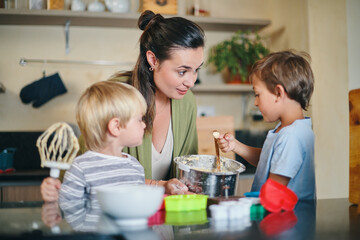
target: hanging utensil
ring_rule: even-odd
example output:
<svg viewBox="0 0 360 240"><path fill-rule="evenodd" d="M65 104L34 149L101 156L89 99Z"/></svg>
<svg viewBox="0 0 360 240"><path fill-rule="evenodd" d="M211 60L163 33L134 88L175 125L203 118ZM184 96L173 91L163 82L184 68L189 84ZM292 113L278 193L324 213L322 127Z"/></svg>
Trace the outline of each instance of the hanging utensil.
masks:
<svg viewBox="0 0 360 240"><path fill-rule="evenodd" d="M6 88L0 81L0 93L5 93L6 92Z"/></svg>

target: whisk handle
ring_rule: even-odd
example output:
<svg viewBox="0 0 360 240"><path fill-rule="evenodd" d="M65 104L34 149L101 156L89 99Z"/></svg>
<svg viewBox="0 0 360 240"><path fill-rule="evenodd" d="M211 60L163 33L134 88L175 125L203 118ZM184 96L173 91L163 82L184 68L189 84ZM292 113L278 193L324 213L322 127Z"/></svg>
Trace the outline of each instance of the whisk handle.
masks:
<svg viewBox="0 0 360 240"><path fill-rule="evenodd" d="M60 174L60 169L56 168L51 168L50 171L50 176L53 178L58 178Z"/></svg>

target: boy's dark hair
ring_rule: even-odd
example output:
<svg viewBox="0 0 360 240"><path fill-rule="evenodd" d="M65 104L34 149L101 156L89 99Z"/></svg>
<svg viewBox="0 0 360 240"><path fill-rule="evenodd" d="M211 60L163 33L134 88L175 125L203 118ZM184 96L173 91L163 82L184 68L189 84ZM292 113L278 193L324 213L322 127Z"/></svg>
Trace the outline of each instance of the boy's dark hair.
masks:
<svg viewBox="0 0 360 240"><path fill-rule="evenodd" d="M249 78L252 82L252 78L255 74L259 79L265 83L270 92L275 93L275 87L279 85L283 86L289 98L294 100L300 103L302 109L307 110L314 87L314 77L309 62L311 58L308 53L302 52L298 53L293 50L287 51L275 52L268 55L255 63L252 67Z"/></svg>

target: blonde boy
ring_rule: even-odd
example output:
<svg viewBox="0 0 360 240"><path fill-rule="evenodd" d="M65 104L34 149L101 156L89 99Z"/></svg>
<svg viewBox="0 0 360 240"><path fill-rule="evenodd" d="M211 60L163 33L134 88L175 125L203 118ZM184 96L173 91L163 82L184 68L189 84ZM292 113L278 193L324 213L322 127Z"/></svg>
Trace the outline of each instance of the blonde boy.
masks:
<svg viewBox="0 0 360 240"><path fill-rule="evenodd" d="M313 90L314 84L314 77L309 62L302 56L310 57L304 53L300 54L293 51L284 51L280 52L272 53L255 63L250 74L250 79L253 85L255 96L255 104L261 112L265 121L270 122L280 121L275 128L269 131L262 148L256 148L248 146L238 141L230 134L221 135L219 141L219 145L222 151L226 152L232 151L241 156L251 164L257 167L254 180L251 191L258 191L268 178L270 178L287 186L295 192L299 199L312 199L316 198L315 176L314 163L314 135L312 129L311 119L304 116L303 110L307 110Z"/></svg>
<svg viewBox="0 0 360 240"><path fill-rule="evenodd" d="M102 81L94 84L87 89L82 95L77 105L76 112L76 119L88 151L76 158L70 168L65 174L59 195L60 201L76 200L88 198L93 199L97 189L104 186L111 186L123 184L145 184L144 170L138 160L122 151L123 147L131 147L141 145L144 132L146 126L142 119L146 111L146 103L142 95L133 87L127 84L111 81Z"/></svg>

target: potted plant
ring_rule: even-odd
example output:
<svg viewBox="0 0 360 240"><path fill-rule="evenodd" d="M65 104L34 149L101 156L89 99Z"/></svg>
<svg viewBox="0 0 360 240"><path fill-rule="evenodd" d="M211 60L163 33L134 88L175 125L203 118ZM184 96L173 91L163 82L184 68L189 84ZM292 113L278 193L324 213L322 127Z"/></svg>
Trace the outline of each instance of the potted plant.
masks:
<svg viewBox="0 0 360 240"><path fill-rule="evenodd" d="M219 43L211 48L209 54L207 63L212 64L215 68L216 72L222 72L224 75L230 77L224 82L231 83L247 82L248 71L255 62L268 54L269 50L264 46L263 41L260 36L256 33L248 32L250 31L244 32L240 30L234 34L230 40L226 40Z"/></svg>

